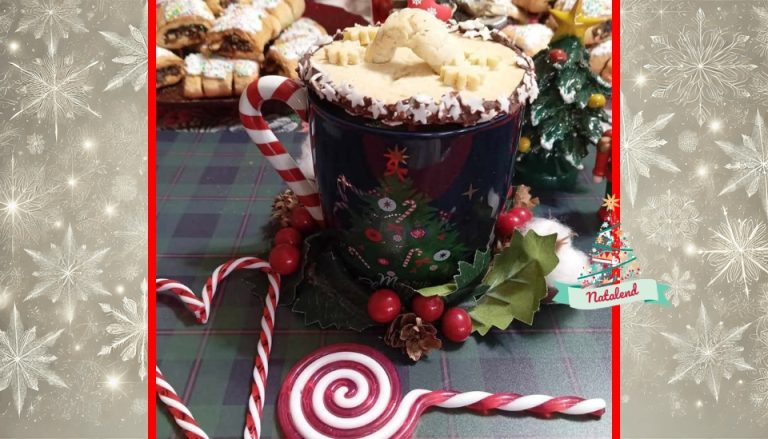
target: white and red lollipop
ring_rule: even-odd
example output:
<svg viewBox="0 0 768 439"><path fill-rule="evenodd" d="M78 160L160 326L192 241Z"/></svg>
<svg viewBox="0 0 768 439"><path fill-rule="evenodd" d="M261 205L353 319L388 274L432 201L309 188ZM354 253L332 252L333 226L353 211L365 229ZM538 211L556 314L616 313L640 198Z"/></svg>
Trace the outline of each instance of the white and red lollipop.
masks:
<svg viewBox="0 0 768 439"><path fill-rule="evenodd" d="M281 389L278 402L278 418L286 438L339 439L363 438L370 439L398 439L411 437L422 413L430 407L453 408L467 408L485 413L494 410L517 412L524 411L546 417L556 414L601 416L605 410L605 401L601 399L588 399L572 396L553 397L545 395L521 395L512 393L464 392L416 389L409 392L401 398L401 388L398 375L391 361L373 348L356 344L335 344L318 350L307 356L291 369Z"/></svg>

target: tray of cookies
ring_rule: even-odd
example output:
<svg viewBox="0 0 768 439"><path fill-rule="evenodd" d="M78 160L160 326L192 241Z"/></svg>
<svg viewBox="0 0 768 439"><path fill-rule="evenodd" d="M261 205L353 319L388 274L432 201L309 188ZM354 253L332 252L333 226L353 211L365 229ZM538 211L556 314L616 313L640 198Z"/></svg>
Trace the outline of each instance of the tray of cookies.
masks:
<svg viewBox="0 0 768 439"><path fill-rule="evenodd" d="M367 23L365 19L340 8L307 0L157 0L156 92L157 112L157 126L161 129L210 129L239 125L237 105L240 95L246 86L261 75L274 74L297 78L296 68L302 55L324 38L340 29ZM275 111L280 112L284 109L277 105Z"/></svg>

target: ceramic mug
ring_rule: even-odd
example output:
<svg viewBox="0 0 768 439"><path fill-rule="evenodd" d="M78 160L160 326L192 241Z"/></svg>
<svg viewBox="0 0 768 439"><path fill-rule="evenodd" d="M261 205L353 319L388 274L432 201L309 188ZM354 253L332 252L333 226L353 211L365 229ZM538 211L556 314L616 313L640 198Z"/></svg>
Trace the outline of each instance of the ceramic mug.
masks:
<svg viewBox="0 0 768 439"><path fill-rule="evenodd" d="M335 105L321 99L297 81L277 76L264 76L249 86L240 101L241 118L247 131L262 152L317 220L339 234L338 253L354 272L374 285L388 285L400 281L417 288L445 283L457 272L458 261L471 261L476 250L485 250L493 243L495 221L503 206L511 181L524 111L524 106L517 106L514 112L474 126L440 125L412 128L384 126L366 118L350 115ZM308 122L316 180L309 180L303 176L298 166L269 129L260 112L262 101L275 99L286 103Z"/></svg>

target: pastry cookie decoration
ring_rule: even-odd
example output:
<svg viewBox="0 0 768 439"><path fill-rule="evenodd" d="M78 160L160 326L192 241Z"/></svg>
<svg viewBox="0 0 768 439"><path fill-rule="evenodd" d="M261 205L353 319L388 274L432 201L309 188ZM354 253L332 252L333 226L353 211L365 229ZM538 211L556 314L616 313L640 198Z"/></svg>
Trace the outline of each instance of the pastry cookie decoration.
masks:
<svg viewBox="0 0 768 439"><path fill-rule="evenodd" d="M386 125L428 125L455 124L467 126L488 121L505 114L515 113L527 102L534 100L538 94L533 61L500 32L488 29L479 22L445 24L424 10L404 9L390 15L384 25L350 28L336 34L333 40L306 54L299 62L299 76L314 97L331 102L353 115L369 118ZM366 34L374 38L366 47L363 43ZM363 49L365 57L357 59L355 50Z"/></svg>
<svg viewBox="0 0 768 439"><path fill-rule="evenodd" d="M465 53L466 59L469 63L477 66L481 66L486 67L493 70L498 67L500 61L498 57L499 56L491 55L481 52L477 53L475 52Z"/></svg>
<svg viewBox="0 0 768 439"><path fill-rule="evenodd" d="M156 88L160 88L176 84L181 81L184 76L184 63L181 58L169 50L156 46Z"/></svg>
<svg viewBox="0 0 768 439"><path fill-rule="evenodd" d="M438 74L443 65L449 65L464 57L457 46L450 42L448 29L444 23L428 12L418 9L403 9L392 14L381 27L374 40L368 47L366 54L366 61L378 64L387 63L391 61L397 49L401 47L407 47L427 63Z"/></svg>
<svg viewBox="0 0 768 439"><path fill-rule="evenodd" d="M180 49L201 44L205 39L206 33L210 28L215 17L203 0L166 0L157 4L157 16L156 37L157 45L170 49Z"/></svg>
<svg viewBox="0 0 768 439"><path fill-rule="evenodd" d="M337 65L352 65L360 63L364 57L364 48L356 41L344 41L339 44L325 47L324 49L328 62Z"/></svg>
<svg viewBox="0 0 768 439"><path fill-rule="evenodd" d="M265 69L276 74L294 79L298 78L297 70L299 58L329 38L325 29L311 18L301 18L280 34L279 38L272 43L266 55L266 62Z"/></svg>
<svg viewBox="0 0 768 439"><path fill-rule="evenodd" d="M344 29L342 33L344 40L357 41L363 46L367 46L373 42L379 29L377 26L355 26Z"/></svg>
<svg viewBox="0 0 768 439"><path fill-rule="evenodd" d="M450 66L442 66L440 77L444 84L448 85L458 90L468 89L471 90L475 90L483 83L485 76L483 70L473 66L459 66L454 65Z"/></svg>

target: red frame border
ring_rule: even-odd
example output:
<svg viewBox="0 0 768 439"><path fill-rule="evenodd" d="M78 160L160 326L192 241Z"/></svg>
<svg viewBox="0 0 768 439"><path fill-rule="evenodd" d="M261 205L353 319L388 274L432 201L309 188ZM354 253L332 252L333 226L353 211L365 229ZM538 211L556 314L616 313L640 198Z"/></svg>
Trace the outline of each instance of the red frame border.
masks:
<svg viewBox="0 0 768 439"><path fill-rule="evenodd" d="M156 400L155 387L156 371L152 365L156 364L156 289L155 285L156 273L156 113L155 105L156 97L156 77L148 73L148 95L147 122L148 153L147 157L148 175L148 278L149 286L148 307L148 361L149 365L147 387L148 399L147 438L156 437ZM620 197L620 132L621 100L620 96L621 78L620 62L621 58L620 38L612 38L612 83L614 87L612 91L612 147L611 152L612 168L611 172L612 192L616 197ZM620 307L616 306L612 310L611 338L612 414L612 437L616 439L621 437L620 370ZM614 36L619 36L621 23L620 0L612 0L612 24ZM155 71L156 59L150 48L156 46L156 34L150 30L148 37L148 72ZM148 5L149 30L156 26L156 9Z"/></svg>
<svg viewBox="0 0 768 439"><path fill-rule="evenodd" d="M621 23L621 0L612 0L612 107L612 118L611 179L613 195L619 198L621 193L620 151L621 109L621 69L620 65L621 55L620 35ZM621 394L620 389L621 385L620 378L620 306L613 306L612 311L611 336L612 358L612 408L612 438L617 439L621 437ZM617 214L621 217L621 208L619 207Z"/></svg>
<svg viewBox="0 0 768 439"><path fill-rule="evenodd" d="M148 303L148 376L147 387L148 397L147 438L156 438L156 398L155 389L156 369L152 366L156 365L156 287L155 283L156 275L156 76L149 73L155 71L156 63L155 54L151 52L151 47L156 47L156 34L153 30L156 25L156 9L148 5L148 95L147 122L148 153L147 157L148 169L148 259L148 286L149 290Z"/></svg>

